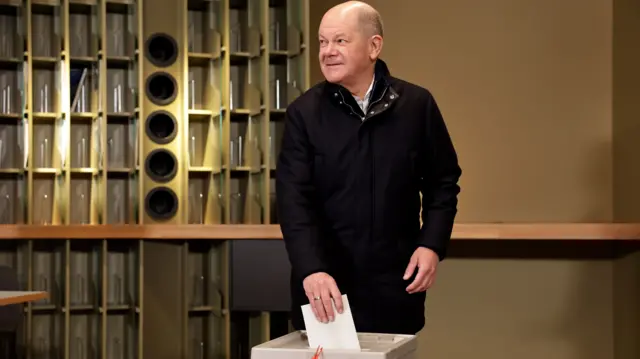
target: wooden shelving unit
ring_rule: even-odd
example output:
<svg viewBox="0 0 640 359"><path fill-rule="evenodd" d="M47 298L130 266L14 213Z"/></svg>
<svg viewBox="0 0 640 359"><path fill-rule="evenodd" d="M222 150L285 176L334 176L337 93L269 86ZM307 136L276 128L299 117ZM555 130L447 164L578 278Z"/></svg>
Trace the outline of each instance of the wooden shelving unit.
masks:
<svg viewBox="0 0 640 359"><path fill-rule="evenodd" d="M178 209L171 225L149 221L144 212L146 197L144 143L154 132L145 128L150 111L144 104L145 21L150 21L149 9L165 7L165 0L6 0L0 2L0 228L0 264L15 268L23 290L48 290L50 299L25 305L24 335L20 335L24 358L151 358L169 352L183 358L232 358L232 325L228 305L228 244L224 241L204 241L202 235L184 238L183 233L218 226L238 228L236 239L255 236L254 227L273 231L275 222L273 172L285 106L309 87L308 0L184 0L174 14L180 27L176 41L182 66L176 101L179 110L159 119L161 125L173 116L179 145ZM177 235L160 243L152 241L170 233Z"/></svg>
<svg viewBox="0 0 640 359"><path fill-rule="evenodd" d="M230 240L282 239L275 208L274 172L288 104L310 87L309 0L0 0L0 249L0 264L14 268L22 289L47 291L50 298L25 305L24 332L19 335L21 358L34 359L143 359L166 358L229 359L246 357L248 346L270 338L270 313L232 313L230 309ZM640 226L633 224L459 224L454 228L453 239L468 242L494 241L539 243L596 242L616 245L640 242ZM150 70L148 23L170 12L166 27L175 37L177 61L167 67L177 80L175 97L169 105L152 105L146 87ZM176 162L176 177L168 182L177 195L175 213L164 223L148 213L147 195L164 184L151 178L148 167L171 172L162 157L148 166L151 151L169 149ZM171 98L161 81L153 89L160 98ZM166 197L158 196L151 206L166 211Z"/></svg>

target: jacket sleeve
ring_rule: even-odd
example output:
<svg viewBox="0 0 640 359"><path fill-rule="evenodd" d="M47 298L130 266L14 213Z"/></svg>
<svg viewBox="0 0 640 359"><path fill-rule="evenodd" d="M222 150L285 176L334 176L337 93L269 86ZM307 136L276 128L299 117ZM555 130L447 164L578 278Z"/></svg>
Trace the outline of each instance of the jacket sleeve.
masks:
<svg viewBox="0 0 640 359"><path fill-rule="evenodd" d="M293 107L288 106L285 117L285 125L276 170L276 185L277 207L279 222L294 275L302 280L307 276L314 273L327 271L326 265L322 258L320 231L316 213L314 209L313 200L315 196L315 187L312 181L313 161L313 151L302 118Z"/></svg>
<svg viewBox="0 0 640 359"><path fill-rule="evenodd" d="M423 155L421 187L422 197L422 219L423 223L417 245L431 249L438 254L440 260L445 259L457 210L458 196L460 189L458 182L461 175L461 170L459 166L456 152L441 113L433 97L429 94L429 98L426 102L426 144Z"/></svg>

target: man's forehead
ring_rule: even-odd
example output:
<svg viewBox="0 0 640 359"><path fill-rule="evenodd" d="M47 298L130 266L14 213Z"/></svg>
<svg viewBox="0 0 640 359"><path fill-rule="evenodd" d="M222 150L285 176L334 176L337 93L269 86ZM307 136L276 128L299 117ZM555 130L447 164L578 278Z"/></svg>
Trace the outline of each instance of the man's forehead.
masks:
<svg viewBox="0 0 640 359"><path fill-rule="evenodd" d="M321 27L318 33L319 36L324 37L330 38L331 37L345 36L350 37L354 32L347 29L346 29L338 27L329 27L323 28Z"/></svg>
<svg viewBox="0 0 640 359"><path fill-rule="evenodd" d="M320 24L318 32L320 36L329 37L340 36L352 36L357 30L350 23L343 21L330 21L324 21Z"/></svg>

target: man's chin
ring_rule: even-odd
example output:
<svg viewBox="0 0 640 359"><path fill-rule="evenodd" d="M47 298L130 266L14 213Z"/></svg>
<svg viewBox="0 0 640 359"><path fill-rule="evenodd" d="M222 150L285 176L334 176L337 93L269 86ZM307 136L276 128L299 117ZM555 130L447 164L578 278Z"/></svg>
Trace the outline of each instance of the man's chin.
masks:
<svg viewBox="0 0 640 359"><path fill-rule="evenodd" d="M331 83L340 83L343 78L343 76L329 73L328 73L324 75L326 80Z"/></svg>

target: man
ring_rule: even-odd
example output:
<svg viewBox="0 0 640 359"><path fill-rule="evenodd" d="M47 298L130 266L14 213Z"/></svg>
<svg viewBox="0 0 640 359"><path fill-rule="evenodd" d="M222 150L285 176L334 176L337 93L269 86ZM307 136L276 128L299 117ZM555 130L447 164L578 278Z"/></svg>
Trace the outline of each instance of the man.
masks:
<svg viewBox="0 0 640 359"><path fill-rule="evenodd" d="M310 303L318 319L325 322L334 320L333 300L339 313L344 309L340 294L347 294L357 330L361 332L415 334L424 327L425 291L433 284L438 263L445 257L457 208L458 182L461 172L448 131L434 99L427 90L391 76L385 63L378 58L383 45L383 31L380 16L372 7L362 2L349 1L332 8L324 15L319 28L319 62L326 80L305 92L287 108L285 128L277 168L277 200L280 223L292 268L293 325L297 330L305 327L299 306ZM422 229L420 225L420 193L422 193Z"/></svg>

